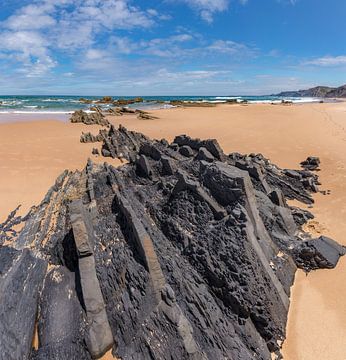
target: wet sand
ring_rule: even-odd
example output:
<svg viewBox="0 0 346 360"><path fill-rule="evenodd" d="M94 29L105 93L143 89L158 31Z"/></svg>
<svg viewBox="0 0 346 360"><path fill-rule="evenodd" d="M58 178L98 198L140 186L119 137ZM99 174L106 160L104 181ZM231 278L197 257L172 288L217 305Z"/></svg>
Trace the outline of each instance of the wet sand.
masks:
<svg viewBox="0 0 346 360"><path fill-rule="evenodd" d="M283 168L298 168L301 161L310 155L319 156L322 162L319 174L322 183L321 190L331 190L331 194L326 196L319 194L315 196L316 202L312 211L316 217L309 229L317 235L322 232L346 246L346 103L334 104L309 104L288 106L276 105L222 105L211 108L180 108L154 111L157 120L140 120L133 116L112 117L111 121L115 124L121 123L129 129L142 132L151 137L173 139L175 135L186 133L190 136L204 138L216 138L226 152L261 153ZM77 168L81 169L90 155L93 144L79 144L79 136L82 131L98 132L99 127L70 124L59 122L39 122L0 124L0 152L2 159L0 166L0 221L21 202L25 208L40 201L57 176L66 168L73 169ZM313 272L306 277L302 271L298 271L292 293L288 325L287 339L283 347L284 359L289 360L346 360L345 342L346 336L346 289L345 285L346 271L346 257L343 257L336 269Z"/></svg>

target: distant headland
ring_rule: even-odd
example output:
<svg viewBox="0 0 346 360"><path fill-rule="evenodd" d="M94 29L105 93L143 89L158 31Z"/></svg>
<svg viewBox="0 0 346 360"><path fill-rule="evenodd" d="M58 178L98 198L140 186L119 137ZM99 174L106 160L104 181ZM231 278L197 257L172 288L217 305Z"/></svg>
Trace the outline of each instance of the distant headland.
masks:
<svg viewBox="0 0 346 360"><path fill-rule="evenodd" d="M333 87L321 86L314 87L306 90L290 91L281 92L281 93L273 95L274 96L291 97L313 97L336 98L346 98L346 85L342 85L342 86L334 88Z"/></svg>

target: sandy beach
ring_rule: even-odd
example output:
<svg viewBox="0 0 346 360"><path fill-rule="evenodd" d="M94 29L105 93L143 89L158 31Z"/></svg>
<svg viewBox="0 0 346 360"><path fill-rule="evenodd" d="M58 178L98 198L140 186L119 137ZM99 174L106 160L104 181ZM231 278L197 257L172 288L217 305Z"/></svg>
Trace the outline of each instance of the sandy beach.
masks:
<svg viewBox="0 0 346 360"><path fill-rule="evenodd" d="M111 117L110 121L116 125L120 123L129 129L139 131L153 138L165 138L170 141L177 135L182 134L203 138L216 138L226 152L261 153L282 168L299 168L299 163L310 155L318 156L321 160L320 179L322 183L321 190L331 190L331 195L316 194L314 207L310 209L316 217L308 229L316 235L323 234L331 237L346 246L346 193L345 189L346 177L346 102L335 103L294 105L290 106L257 104L248 106L238 105L221 105L209 108L179 108L155 111L154 115L160 119L142 121L134 116ZM41 201L49 187L53 184L57 176L65 169L82 169L89 157L96 161L106 161L117 166L120 162L91 155L92 148L100 145L90 144L81 144L79 138L82 131L89 131L96 134L101 127L82 125L47 119L48 120L5 123L0 122L0 152L2 160L0 164L0 223L4 220L10 211L22 203L21 214L25 213L31 206ZM336 269L314 272L306 276L302 271L298 271L292 293L287 332L287 339L283 346L284 360L312 360L321 359L346 360L345 342L346 336L346 309L345 305L346 291L345 287L346 261L344 256Z"/></svg>

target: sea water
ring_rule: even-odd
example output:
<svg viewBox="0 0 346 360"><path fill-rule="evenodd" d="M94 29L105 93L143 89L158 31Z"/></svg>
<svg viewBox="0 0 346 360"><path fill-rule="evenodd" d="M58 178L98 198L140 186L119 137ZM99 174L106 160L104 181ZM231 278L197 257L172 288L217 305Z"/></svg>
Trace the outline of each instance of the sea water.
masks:
<svg viewBox="0 0 346 360"><path fill-rule="evenodd" d="M95 105L96 101L102 98L98 96L0 96L0 114L33 114L38 113L43 114L68 114L81 109L88 111L91 107ZM318 102L322 99L315 98L299 97L288 97L284 98L275 96L142 96L143 102L130 105L128 107L145 110L165 108L171 108L170 101L174 100L186 102L201 102L224 103L230 100L235 100L240 103L245 100L249 103L279 103L283 100L291 101L295 103ZM114 96L113 99L132 99L136 97L120 96ZM94 101L92 104L86 104L79 100L82 98ZM102 104L101 106L106 109L113 106L112 104Z"/></svg>

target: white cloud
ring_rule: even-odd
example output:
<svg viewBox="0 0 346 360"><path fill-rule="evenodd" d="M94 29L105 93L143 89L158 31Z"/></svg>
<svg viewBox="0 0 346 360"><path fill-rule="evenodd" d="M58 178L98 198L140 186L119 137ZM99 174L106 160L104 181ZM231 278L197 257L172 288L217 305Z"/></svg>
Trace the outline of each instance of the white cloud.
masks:
<svg viewBox="0 0 346 360"><path fill-rule="evenodd" d="M181 0L191 7L193 9L198 12L202 19L209 23L213 23L213 15L218 12L222 12L228 9L229 4L229 0Z"/></svg>
<svg viewBox="0 0 346 360"><path fill-rule="evenodd" d="M340 56L334 56L336 57L331 56L327 56L314 59L304 62L303 65L307 65L322 66L329 67L346 65L346 55L342 55Z"/></svg>
<svg viewBox="0 0 346 360"><path fill-rule="evenodd" d="M21 62L28 76L40 76L56 66L56 62L53 58L54 49L59 49L73 53L80 49L92 48L96 38L99 34L121 29L147 28L153 25L159 14L153 10L148 12L130 4L129 0L34 0L32 4L22 7L0 24L0 54L2 58L6 56L8 60Z"/></svg>
<svg viewBox="0 0 346 360"><path fill-rule="evenodd" d="M17 14L11 16L2 24L7 28L15 31L22 30L35 30L50 27L56 24L55 19L50 15L46 13L53 8L50 6L44 6L28 5L19 10Z"/></svg>
<svg viewBox="0 0 346 360"><path fill-rule="evenodd" d="M255 50L250 48L244 44L239 43L229 40L216 40L210 45L206 48L210 51L214 51L218 53L222 53L232 55L243 55L247 54L248 55L254 54Z"/></svg>
<svg viewBox="0 0 346 360"><path fill-rule="evenodd" d="M157 70L156 77L160 78L164 78L166 80L173 80L171 79L177 80L177 79L186 81L197 80L208 79L213 78L218 75L222 75L230 73L227 71L221 71L199 70L188 71L178 72L174 72L170 71L165 68L164 68Z"/></svg>
<svg viewBox="0 0 346 360"><path fill-rule="evenodd" d="M250 59L257 55L258 49L229 40L220 40L208 41L204 39L198 34L182 33L165 38L156 38L149 40L140 40L136 42L127 37L113 37L111 43L110 52L114 52L128 55L133 54L139 55L144 57L146 56L162 58L166 58L167 60L182 61L189 59L196 59L197 61L203 58L214 58L219 55L226 56L235 61L246 58Z"/></svg>
<svg viewBox="0 0 346 360"><path fill-rule="evenodd" d="M18 31L14 32L8 31L1 33L0 52L10 60L20 62L22 65L18 71L23 73L29 77L38 77L56 66L56 62L52 58L47 48L48 44L45 38L37 31Z"/></svg>

